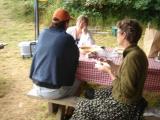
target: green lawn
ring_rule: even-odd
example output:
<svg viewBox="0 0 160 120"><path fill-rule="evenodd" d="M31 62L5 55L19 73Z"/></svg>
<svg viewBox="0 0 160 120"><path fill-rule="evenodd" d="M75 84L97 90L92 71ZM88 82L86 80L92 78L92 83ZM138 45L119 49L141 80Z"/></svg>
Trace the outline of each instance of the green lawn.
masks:
<svg viewBox="0 0 160 120"><path fill-rule="evenodd" d="M22 41L34 40L34 26L33 22L29 22L29 21L17 18L17 16L14 16L13 9L13 7L19 8L22 7L23 2L15 2L15 0L0 0L1 4L0 5L0 38L0 42L4 42L9 44L5 47L6 48L0 50L0 106L4 109L0 109L0 115L2 120L53 120L54 116L55 115L52 116L48 115L47 110L47 103L46 103L42 101L33 100L25 96L26 92L32 87L32 83L28 76L29 75L30 65L32 59L31 58L27 59L22 59L22 56L20 56L20 49L17 45ZM95 34L93 36L96 42L96 44L103 46L110 47L116 47L117 45L116 41L116 37L111 35L111 29L107 27L106 31L110 33L101 35ZM158 104L157 99L159 96L155 93L150 94L148 91L147 93L145 93L146 98L150 101L150 105L155 106ZM142 46L143 41L141 39L140 46ZM41 29L42 27L44 25L41 25Z"/></svg>

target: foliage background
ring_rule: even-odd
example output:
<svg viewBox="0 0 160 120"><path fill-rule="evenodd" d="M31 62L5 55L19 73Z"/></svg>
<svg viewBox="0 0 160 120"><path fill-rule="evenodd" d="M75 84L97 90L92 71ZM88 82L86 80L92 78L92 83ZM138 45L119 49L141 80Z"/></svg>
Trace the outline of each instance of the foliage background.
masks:
<svg viewBox="0 0 160 120"><path fill-rule="evenodd" d="M33 6L34 0L0 0L0 33L1 37L0 38L0 42L9 43L5 48L0 50L0 108L0 112L1 120L55 120L55 115L49 115L47 108L47 102L31 99L26 96L26 93L30 90L32 86L32 82L28 77L30 69L30 64L32 59L22 59L22 56L20 54L20 49L18 44L23 41L30 41L34 40L34 17ZM85 10L79 11L79 6L75 7L75 9L71 7L65 5L66 2L60 3L56 0L49 0L46 4L45 2L40 3L40 8L41 14L40 12L42 23L44 19L51 20L49 18L54 10L55 9L60 6L66 6L70 11L74 17L75 17L82 13L86 13L87 9ZM116 47L116 37L109 35L111 34L105 35L95 34L94 37L100 45L104 45L112 47ZM107 18L104 20L100 18L101 16L94 18L94 14L99 14L99 12L94 12L92 17L92 10L91 14L93 21L91 21L91 25L95 26L98 25L102 25L103 21L107 25L111 25L115 19L116 22L116 16L110 17L107 14ZM146 99L149 101L149 106L154 107L160 106L159 93L153 93L148 91L144 94ZM90 13L89 9L87 13ZM150 120L149 118L145 120ZM54 3L58 2L58 4ZM41 23L41 27L43 27ZM96 9L93 10L97 11ZM155 118L152 119L155 120Z"/></svg>
<svg viewBox="0 0 160 120"><path fill-rule="evenodd" d="M56 8L61 7L68 9L73 17L77 18L76 17L81 14L84 14L89 16L91 25L102 26L100 27L111 25L115 25L115 24L119 19L128 18L132 18L137 19L142 22L145 27L149 22L153 27L158 28L160 28L160 4L160 0L45 0L48 2L43 2L39 0L39 7L41 12L40 13L41 17L47 19L46 23L47 25L50 21L50 17L53 12ZM32 14L33 17L33 6L34 0L21 0L24 1L23 12L25 16L29 16Z"/></svg>

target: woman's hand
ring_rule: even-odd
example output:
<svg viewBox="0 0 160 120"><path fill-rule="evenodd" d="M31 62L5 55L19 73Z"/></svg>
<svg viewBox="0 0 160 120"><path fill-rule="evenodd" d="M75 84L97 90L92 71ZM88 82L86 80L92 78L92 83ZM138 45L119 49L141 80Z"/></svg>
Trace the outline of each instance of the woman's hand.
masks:
<svg viewBox="0 0 160 120"><path fill-rule="evenodd" d="M106 62L96 61L95 68L96 68L101 71L106 72L111 72L111 66Z"/></svg>
<svg viewBox="0 0 160 120"><path fill-rule="evenodd" d="M82 34L86 34L87 32L87 26L84 24L82 28Z"/></svg>
<svg viewBox="0 0 160 120"><path fill-rule="evenodd" d="M101 71L103 72L107 72L111 77L112 80L116 79L115 78L114 72L114 68L112 68L112 66L106 62L96 61L95 68L96 68Z"/></svg>

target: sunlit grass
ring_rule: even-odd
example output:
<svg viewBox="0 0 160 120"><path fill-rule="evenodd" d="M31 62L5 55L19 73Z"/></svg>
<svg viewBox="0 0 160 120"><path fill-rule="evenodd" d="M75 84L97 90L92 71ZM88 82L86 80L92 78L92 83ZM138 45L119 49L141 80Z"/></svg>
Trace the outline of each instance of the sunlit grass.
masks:
<svg viewBox="0 0 160 120"><path fill-rule="evenodd" d="M94 34L93 36L95 40L97 45L108 47L116 47L117 45L116 37L111 35L109 33L107 34Z"/></svg>
<svg viewBox="0 0 160 120"><path fill-rule="evenodd" d="M34 23L26 20L23 20L23 18L18 18L16 17L21 17L20 14L18 16L14 16L13 11L12 11L16 6L19 13L19 8L23 1L19 0L16 1L21 1L20 3L18 2L14 2L17 0L0 0L2 1L0 6L4 4L4 10L0 12L0 20L1 18L0 25L0 33L1 37L0 38L0 42L4 42L9 44L3 49L1 50L0 51L0 99L5 97L5 96L9 95L9 92L13 92L15 90L16 94L20 96L14 98L15 94L9 96L11 97L11 98L5 100L4 103L8 105L10 105L10 101L7 103L6 101L11 99L12 103L14 100L16 103L22 99L23 99L27 107L21 110L27 110L22 115L18 114L20 116L17 116L13 114L8 114L10 109L13 109L11 105L9 108L4 108L8 110L8 111L3 112L0 116L4 116L1 119L9 119L16 120L21 117L25 120L54 120L55 116L56 115L48 115L47 103L43 102L41 103L38 101L30 99L26 102L27 98L24 97L24 95L29 89L31 81L29 79L29 74L30 66L32 58L21 59L23 58L20 54L20 49L17 45L22 41L30 41L34 40ZM116 37L111 35L111 28L109 27L102 30L100 31L108 31L108 33L106 34L93 34L93 36L96 42L96 44L103 46L110 47L117 47L117 44ZM153 106L157 105L157 99L151 99L154 98L146 94L147 100L149 100L150 105ZM14 111L21 109L16 106L15 105ZM142 40L140 43L141 47L142 45ZM42 25L39 27L43 28ZM8 113L6 114L4 115L4 113ZM96 26L91 26L94 27Z"/></svg>

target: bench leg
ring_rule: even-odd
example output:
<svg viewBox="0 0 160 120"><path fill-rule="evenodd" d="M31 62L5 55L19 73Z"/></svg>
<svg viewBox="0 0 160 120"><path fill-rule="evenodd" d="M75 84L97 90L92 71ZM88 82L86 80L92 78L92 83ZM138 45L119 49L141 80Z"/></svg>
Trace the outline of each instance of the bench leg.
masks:
<svg viewBox="0 0 160 120"><path fill-rule="evenodd" d="M59 105L58 110L58 112L56 114L56 120L64 120L65 110L65 106L63 106Z"/></svg>
<svg viewBox="0 0 160 120"><path fill-rule="evenodd" d="M57 104L52 103L48 102L48 110L49 114L56 113L58 110L59 105Z"/></svg>

